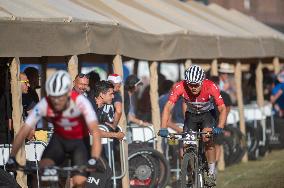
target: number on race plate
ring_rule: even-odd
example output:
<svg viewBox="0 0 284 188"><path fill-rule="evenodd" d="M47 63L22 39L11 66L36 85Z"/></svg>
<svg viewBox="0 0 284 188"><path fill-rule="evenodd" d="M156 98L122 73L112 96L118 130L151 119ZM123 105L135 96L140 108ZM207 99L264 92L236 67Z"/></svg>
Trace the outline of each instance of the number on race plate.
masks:
<svg viewBox="0 0 284 188"><path fill-rule="evenodd" d="M197 140L196 135L192 134L186 134L183 142L185 145L197 145Z"/></svg>
<svg viewBox="0 0 284 188"><path fill-rule="evenodd" d="M41 180L44 181L58 181L58 177L57 170L55 169L44 169L44 171L41 177Z"/></svg>

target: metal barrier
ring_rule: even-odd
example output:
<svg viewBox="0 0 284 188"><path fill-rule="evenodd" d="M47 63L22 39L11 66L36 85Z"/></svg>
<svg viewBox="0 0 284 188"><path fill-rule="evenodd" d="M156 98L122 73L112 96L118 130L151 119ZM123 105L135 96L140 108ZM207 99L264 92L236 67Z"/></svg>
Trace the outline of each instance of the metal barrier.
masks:
<svg viewBox="0 0 284 188"><path fill-rule="evenodd" d="M126 165L124 161L125 155L124 147L122 142L123 142L126 140L120 141L119 148L120 146L120 158L121 170L121 174L117 175L116 172L114 157L114 152L112 147L111 147L113 144L113 139L109 138L101 138L101 141L102 145L106 145L107 147L107 153L108 163L112 170L113 174L112 181L113 179L113 187L115 188L117 185L117 181L118 179L122 179L125 175L126 173ZM104 131L109 132L109 129L104 125L99 125L99 128ZM90 136L90 141L92 146L92 136ZM121 132L122 131L121 127L118 126Z"/></svg>
<svg viewBox="0 0 284 188"><path fill-rule="evenodd" d="M154 125L148 126L140 126L136 124L131 124L127 126L127 139L128 143L135 142L144 142L153 143L153 148L156 149L156 137L155 132L153 126Z"/></svg>

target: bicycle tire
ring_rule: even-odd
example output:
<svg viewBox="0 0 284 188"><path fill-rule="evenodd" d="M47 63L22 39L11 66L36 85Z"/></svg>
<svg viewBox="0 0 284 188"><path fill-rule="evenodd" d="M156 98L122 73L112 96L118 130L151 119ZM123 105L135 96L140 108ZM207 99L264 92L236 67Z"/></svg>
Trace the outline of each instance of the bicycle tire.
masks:
<svg viewBox="0 0 284 188"><path fill-rule="evenodd" d="M133 153L129 154L128 160L129 162L129 171L130 187L136 187L134 188L141 187L147 187L154 188L156 183L157 175L157 170L155 165L155 161L147 154L145 154L137 152L134 151ZM149 176L147 179L150 180L150 184L144 185L135 185L135 182L143 182L143 180L144 179L135 177L135 174L139 169L145 173L143 175ZM149 175L145 174L146 173L150 173L150 177ZM133 184L134 182L134 185L130 185Z"/></svg>
<svg viewBox="0 0 284 188"><path fill-rule="evenodd" d="M142 148L132 151L135 152L147 155L152 158L155 162L155 168L157 171L158 177L157 175L157 180L155 186L155 188L162 188L166 187L169 181L170 177L170 167L168 162L164 156L163 155L163 154L153 148L145 147L146 148Z"/></svg>
<svg viewBox="0 0 284 188"><path fill-rule="evenodd" d="M183 157L181 171L181 188L189 188L187 187L197 188L199 187L198 174L198 169L196 169L197 165L197 160L194 154L190 153L185 153ZM189 167L191 170L191 172L189 172ZM191 182L189 182L190 180L191 178Z"/></svg>

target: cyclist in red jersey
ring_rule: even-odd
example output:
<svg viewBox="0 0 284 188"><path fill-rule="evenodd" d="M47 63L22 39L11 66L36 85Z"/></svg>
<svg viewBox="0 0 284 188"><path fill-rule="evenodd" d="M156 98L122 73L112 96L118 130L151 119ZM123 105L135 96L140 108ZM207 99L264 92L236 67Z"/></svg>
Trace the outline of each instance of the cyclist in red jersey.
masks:
<svg viewBox="0 0 284 188"><path fill-rule="evenodd" d="M8 168L15 169L18 165L15 159L15 156L25 139L34 128L39 120L44 117L54 125L54 133L47 147L43 153L40 165L42 168L56 165L61 165L64 161L66 153L70 155L72 165L85 165L87 164L95 168L100 168L104 166L99 158L101 151L101 138L98 126L97 116L92 107L91 103L84 96L72 91L72 83L70 75L65 71L60 70L53 74L46 82L46 87L47 97L43 98L33 109L26 119L24 124L15 138L10 156L6 164ZM76 173L72 175L72 184L76 187L83 187L86 181L88 173ZM90 148L89 133L91 133L93 137L93 143L92 148Z"/></svg>
<svg viewBox="0 0 284 188"><path fill-rule="evenodd" d="M186 108L184 127L183 129L185 133L189 129L193 130L197 130L198 125L205 131L211 131L215 134L220 134L224 127L226 120L226 108L223 101L218 88L211 80L205 79L205 75L204 71L201 67L196 65L193 65L185 71L185 80L179 82L175 84L172 88L168 101L165 106L162 114L161 127L159 133L163 138L168 136L167 124L172 110L179 97L183 97ZM215 149L213 139L208 139L204 138L206 154L209 170L207 181L207 186L212 186L216 185L215 170L215 161L216 163L215 154ZM220 114L218 123L216 123L214 118L210 111L214 109L214 106L212 102L212 97L217 105Z"/></svg>

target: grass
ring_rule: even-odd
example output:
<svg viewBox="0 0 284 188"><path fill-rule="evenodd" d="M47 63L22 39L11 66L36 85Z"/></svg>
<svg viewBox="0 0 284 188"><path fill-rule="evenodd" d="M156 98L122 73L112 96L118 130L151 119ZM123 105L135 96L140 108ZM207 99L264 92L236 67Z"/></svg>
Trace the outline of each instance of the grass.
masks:
<svg viewBox="0 0 284 188"><path fill-rule="evenodd" d="M274 150L265 157L259 160L255 161L250 161L246 163L242 163L234 165L230 167L226 168L224 172L219 172L217 182L217 188L284 188L284 150Z"/></svg>

